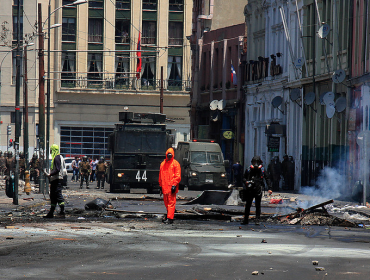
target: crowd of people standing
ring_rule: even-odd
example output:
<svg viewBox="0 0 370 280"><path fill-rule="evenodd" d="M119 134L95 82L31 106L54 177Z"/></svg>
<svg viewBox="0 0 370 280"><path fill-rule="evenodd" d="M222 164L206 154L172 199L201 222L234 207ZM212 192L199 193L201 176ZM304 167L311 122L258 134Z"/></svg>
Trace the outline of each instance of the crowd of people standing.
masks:
<svg viewBox="0 0 370 280"><path fill-rule="evenodd" d="M89 184L97 180L97 189L101 188L104 189L104 185L107 165L103 156L100 157L100 160L97 159L99 158L91 159L86 156L80 158L76 156L72 163L72 171L73 169L72 181L76 181L76 182L80 181L80 188L83 188L83 183L86 182L86 188L89 189Z"/></svg>

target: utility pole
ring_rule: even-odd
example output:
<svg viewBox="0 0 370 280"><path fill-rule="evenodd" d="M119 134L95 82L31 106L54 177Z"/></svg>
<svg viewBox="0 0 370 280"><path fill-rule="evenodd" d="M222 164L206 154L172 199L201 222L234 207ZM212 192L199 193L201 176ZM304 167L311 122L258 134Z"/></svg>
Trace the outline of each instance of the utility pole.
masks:
<svg viewBox="0 0 370 280"><path fill-rule="evenodd" d="M15 104L15 139L14 143L15 157L15 164L14 181L13 204L18 206L18 196L19 174L19 139L21 134L20 103L20 85L21 79L20 81L21 51L20 45L21 43L21 30L20 26L21 16L21 1L18 1L17 10L17 38L16 61L16 81Z"/></svg>
<svg viewBox="0 0 370 280"><path fill-rule="evenodd" d="M43 157L44 159L45 137L45 101L44 78L45 73L44 66L44 36L42 28L42 16L41 3L38 3L38 20L39 42L39 126L38 130L39 134L39 155L42 165L41 167L43 171L44 166L44 162ZM45 193L45 180L44 173L40 172L39 178L40 192Z"/></svg>
<svg viewBox="0 0 370 280"><path fill-rule="evenodd" d="M23 131L24 135L23 136L24 142L24 146L25 166L25 170L29 170L29 156L28 154L29 146L28 117L28 89L27 60L27 45L25 45L24 48L24 81L23 85L24 99L24 113L23 111L24 117L23 115L24 119L23 126L24 124Z"/></svg>

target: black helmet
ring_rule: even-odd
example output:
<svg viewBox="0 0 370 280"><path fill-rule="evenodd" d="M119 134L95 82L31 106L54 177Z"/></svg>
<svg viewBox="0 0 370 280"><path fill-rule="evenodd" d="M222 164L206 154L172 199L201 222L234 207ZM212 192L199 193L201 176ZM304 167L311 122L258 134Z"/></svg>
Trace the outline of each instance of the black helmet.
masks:
<svg viewBox="0 0 370 280"><path fill-rule="evenodd" d="M257 163L257 165L259 165L263 163L263 162L260 157L261 156L254 156L251 161L252 165L253 163Z"/></svg>
<svg viewBox="0 0 370 280"><path fill-rule="evenodd" d="M8 151L7 156L9 158L13 157L11 156L13 155L11 151Z"/></svg>
<svg viewBox="0 0 370 280"><path fill-rule="evenodd" d="M104 157L102 155L100 158L101 161L104 161Z"/></svg>

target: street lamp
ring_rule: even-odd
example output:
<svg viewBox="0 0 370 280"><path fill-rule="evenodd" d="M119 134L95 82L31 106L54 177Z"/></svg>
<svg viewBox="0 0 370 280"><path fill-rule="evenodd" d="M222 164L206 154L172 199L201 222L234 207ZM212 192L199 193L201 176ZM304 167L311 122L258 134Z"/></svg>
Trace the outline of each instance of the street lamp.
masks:
<svg viewBox="0 0 370 280"><path fill-rule="evenodd" d="M49 0L48 9L48 16L47 18L44 22L43 27L45 24L47 20L48 22L48 58L47 65L48 63L47 74L47 105L46 103L47 111L46 136L46 168L49 169L49 161L50 129L50 98L51 94L50 89L50 52L51 48L50 37L50 30L53 28L59 27L62 25L60 24L54 24L52 27L50 23L50 18L52 14L53 14L60 9L65 7L81 5L82 4L88 3L88 0L77 0L69 4L64 5L57 8L52 11L51 10L51 0Z"/></svg>

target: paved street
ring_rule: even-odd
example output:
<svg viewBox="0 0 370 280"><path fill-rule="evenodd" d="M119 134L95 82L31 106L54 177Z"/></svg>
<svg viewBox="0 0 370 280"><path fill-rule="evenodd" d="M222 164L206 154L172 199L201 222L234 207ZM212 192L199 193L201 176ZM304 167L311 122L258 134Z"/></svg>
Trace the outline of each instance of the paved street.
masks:
<svg viewBox="0 0 370 280"><path fill-rule="evenodd" d="M159 195L150 195L151 199L141 199L146 195L141 193L119 194L110 193L105 190L85 189L80 190L78 183L72 182L64 193L67 203L67 217L63 219L46 220L42 218L48 209L49 201L44 199L41 194L32 193L28 196L22 193L19 206L12 205L12 200L6 197L2 191L0 197L1 220L0 229L0 273L4 279L181 279L254 279L259 276L268 279L367 279L370 268L370 238L367 227L304 226L300 225L284 225L266 220L259 225L241 226L239 222L219 219L178 218L173 225L162 225L160 213L164 213L164 207ZM90 211L84 211L84 204L98 197L110 200L116 209L131 211L137 214ZM186 201L200 194L200 192L180 191L177 211L192 209L197 205L184 205ZM264 206L263 212L283 213L294 208L278 205ZM243 209L242 205L213 205L206 206L198 205L203 208L214 207L238 211ZM297 197L301 200L314 199L296 194L284 194L284 197ZM159 214L141 215L140 211ZM31 201L22 198L33 197ZM313 265L313 261L318 261L318 265ZM258 276L251 274L258 271Z"/></svg>
<svg viewBox="0 0 370 280"><path fill-rule="evenodd" d="M367 279L370 268L370 239L368 233L362 229L335 228L321 227L277 226L265 225L240 227L238 223L207 221L178 221L173 225L163 225L159 220L144 220L127 219L109 223L97 222L80 223L52 222L37 224L18 224L13 228L0 228L0 272L4 279L222 279L255 279L251 272L256 271L265 279ZM312 261L319 261L318 266L313 265ZM317 272L318 267L326 270Z"/></svg>

